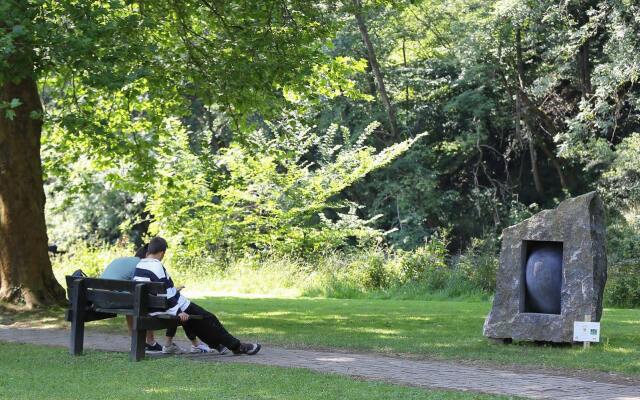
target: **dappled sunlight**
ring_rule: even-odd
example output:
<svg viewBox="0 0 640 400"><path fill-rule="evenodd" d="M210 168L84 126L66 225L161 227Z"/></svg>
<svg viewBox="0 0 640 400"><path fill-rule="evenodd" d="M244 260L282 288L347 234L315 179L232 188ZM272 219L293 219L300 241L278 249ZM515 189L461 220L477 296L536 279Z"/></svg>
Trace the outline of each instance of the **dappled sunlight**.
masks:
<svg viewBox="0 0 640 400"><path fill-rule="evenodd" d="M185 391L189 388L184 387L180 387L168 388L160 387L154 386L156 387L146 388L142 389L143 392L151 394L167 394L172 393L176 391Z"/></svg>
<svg viewBox="0 0 640 400"><path fill-rule="evenodd" d="M453 343L449 342L445 343L440 342L438 343L426 343L418 344L418 347L426 349L435 348L444 349L442 348L447 348L447 349L451 348L455 348L460 346L460 343L458 342Z"/></svg>
<svg viewBox="0 0 640 400"><path fill-rule="evenodd" d="M293 299L300 297L300 290L296 289L287 289L281 288L276 291L264 292L246 292L239 289L213 289L206 286L201 287L185 288L183 292L185 296L194 300L212 297L232 297L248 299L274 299L278 298Z"/></svg>
<svg viewBox="0 0 640 400"><path fill-rule="evenodd" d="M1 324L0 325L7 328L30 329L42 330L53 329L68 329L71 325L67 322L52 318L43 318L38 320L24 321L17 321L7 325Z"/></svg>
<svg viewBox="0 0 640 400"><path fill-rule="evenodd" d="M407 316L407 317L403 318L408 321L415 321L424 322L431 321L434 319L430 317L429 317Z"/></svg>
<svg viewBox="0 0 640 400"><path fill-rule="evenodd" d="M335 329L338 331L344 331L356 333L361 333L381 335L399 335L401 331L394 329L373 328L357 327L339 327Z"/></svg>
<svg viewBox="0 0 640 400"><path fill-rule="evenodd" d="M616 321L617 324L634 325L640 325L640 319L638 320L622 320Z"/></svg>
<svg viewBox="0 0 640 400"><path fill-rule="evenodd" d="M275 328L261 327L253 327L245 328L247 327L243 328L242 329L242 333L245 335L265 335L269 334L276 335L284 335L288 332L284 330L273 329Z"/></svg>
<svg viewBox="0 0 640 400"><path fill-rule="evenodd" d="M260 312L255 314L261 316L274 317L281 316L298 315L302 315L304 314L300 312L288 311L273 311L269 312Z"/></svg>
<svg viewBox="0 0 640 400"><path fill-rule="evenodd" d="M54 308L53 309L42 311L43 310L20 312L21 313L5 310L0 311L0 326L15 328L46 329L65 328L69 325L64 319L64 309Z"/></svg>
<svg viewBox="0 0 640 400"><path fill-rule="evenodd" d="M637 353L637 351L629 348L614 347L608 346L606 347L605 347L604 351L612 353L623 354L627 354L629 355Z"/></svg>

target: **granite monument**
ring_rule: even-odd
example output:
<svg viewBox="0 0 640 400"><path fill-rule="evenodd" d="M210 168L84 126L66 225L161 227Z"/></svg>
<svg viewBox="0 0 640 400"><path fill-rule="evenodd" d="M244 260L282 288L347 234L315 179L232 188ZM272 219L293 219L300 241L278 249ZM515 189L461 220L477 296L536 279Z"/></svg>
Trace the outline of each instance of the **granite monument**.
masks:
<svg viewBox="0 0 640 400"><path fill-rule="evenodd" d="M497 275L496 291L492 309L484 323L484 335L488 338L505 341L516 340L562 342L573 342L573 321L600 321L602 313L602 298L607 275L607 265L605 249L605 227L603 203L595 191L561 202L556 209L543 211L518 224L503 230L499 269Z"/></svg>

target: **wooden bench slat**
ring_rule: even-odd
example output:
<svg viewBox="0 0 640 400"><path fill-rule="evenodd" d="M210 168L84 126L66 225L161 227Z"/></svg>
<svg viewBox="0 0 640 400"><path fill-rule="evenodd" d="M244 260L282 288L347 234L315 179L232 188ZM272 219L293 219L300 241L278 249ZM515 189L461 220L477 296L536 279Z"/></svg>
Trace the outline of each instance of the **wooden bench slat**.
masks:
<svg viewBox="0 0 640 400"><path fill-rule="evenodd" d="M104 290L88 289L87 292L87 300L100 308L133 308L134 302L134 297L132 293L126 292L117 292ZM162 296L148 295L149 300L148 304L150 308L159 309L167 309L168 305L167 297Z"/></svg>
<svg viewBox="0 0 640 400"><path fill-rule="evenodd" d="M82 278L85 282L86 288L91 289L98 289L116 291L123 291L133 293L135 290L135 286L140 283L145 283L148 287L149 294L166 294L166 288L164 283L158 282L144 282L125 280L118 280L95 278L89 278L86 277ZM71 283L78 277L66 276L67 288L72 287Z"/></svg>

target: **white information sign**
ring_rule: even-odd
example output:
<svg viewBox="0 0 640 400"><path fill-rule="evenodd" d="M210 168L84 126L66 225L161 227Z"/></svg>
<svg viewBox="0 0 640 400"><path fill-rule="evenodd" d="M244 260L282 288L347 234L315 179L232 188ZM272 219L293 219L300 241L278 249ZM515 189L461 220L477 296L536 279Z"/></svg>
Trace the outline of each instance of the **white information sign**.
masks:
<svg viewBox="0 0 640 400"><path fill-rule="evenodd" d="M574 321L574 331L573 340L576 342L599 342L600 336L600 322L590 322Z"/></svg>

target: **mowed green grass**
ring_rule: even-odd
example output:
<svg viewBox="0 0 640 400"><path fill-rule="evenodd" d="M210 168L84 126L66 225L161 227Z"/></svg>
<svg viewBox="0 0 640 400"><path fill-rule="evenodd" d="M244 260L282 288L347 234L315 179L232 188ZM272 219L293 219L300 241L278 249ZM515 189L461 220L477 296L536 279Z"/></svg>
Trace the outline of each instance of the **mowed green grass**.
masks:
<svg viewBox="0 0 640 400"><path fill-rule="evenodd" d="M26 399L151 399L155 400L170 399L252 399L287 400L398 399L507 399L503 397L456 392L431 391L376 382L362 381L334 375L316 373L304 370L239 364L191 361L183 358L171 357L149 360L138 363L128 362L126 354L95 352L88 351L83 357L71 357L65 349L0 343L0 398L17 400Z"/></svg>
<svg viewBox="0 0 640 400"><path fill-rule="evenodd" d="M640 310L606 309L602 322L601 342L584 351L581 346L547 346L524 342L507 345L494 345L482 336L483 322L492 305L486 302L309 299L275 299L203 298L196 301L219 316L231 332L239 336L285 346L338 348L393 353L410 353L443 359L484 360L499 364L529 364L550 367L622 372L632 374L640 374Z"/></svg>
<svg viewBox="0 0 640 400"><path fill-rule="evenodd" d="M606 309L602 322L601 343L593 345L587 352L580 347L543 346L530 343L517 343L510 345L497 345L489 343L482 335L483 322L492 305L487 302L330 299L297 298L293 299L270 298L208 297L194 300L202 306L218 315L230 332L242 339L256 340L269 344L295 348L332 348L389 353L409 353L417 356L442 359L481 360L496 364L521 364L560 368L585 369L640 375L640 310ZM102 329L124 332L125 327L123 318L90 323ZM23 315L20 319L29 318Z"/></svg>

